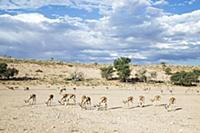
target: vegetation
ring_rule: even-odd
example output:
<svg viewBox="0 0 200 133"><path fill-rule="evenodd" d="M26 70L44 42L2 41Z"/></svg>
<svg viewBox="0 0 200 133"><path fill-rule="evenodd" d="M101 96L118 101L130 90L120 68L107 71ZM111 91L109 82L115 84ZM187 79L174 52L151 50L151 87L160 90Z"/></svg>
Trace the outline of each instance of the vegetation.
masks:
<svg viewBox="0 0 200 133"><path fill-rule="evenodd" d="M143 82L147 82L146 72L148 72L144 69L139 69L141 70L137 71L136 77L141 81Z"/></svg>
<svg viewBox="0 0 200 133"><path fill-rule="evenodd" d="M102 78L104 78L108 80L112 79L113 73L114 71L113 66L107 66L109 67L105 67L101 68L101 74Z"/></svg>
<svg viewBox="0 0 200 133"><path fill-rule="evenodd" d="M70 78L69 79L73 81L83 81L84 79L84 74L82 72L78 72L76 71L70 74Z"/></svg>
<svg viewBox="0 0 200 133"><path fill-rule="evenodd" d="M193 73L199 76L200 76L200 70L193 70Z"/></svg>
<svg viewBox="0 0 200 133"><path fill-rule="evenodd" d="M172 75L170 81L171 79L171 82L177 85L187 86L191 86L198 81L198 77L200 76L200 70L195 70L192 72L186 72L184 71L178 72Z"/></svg>
<svg viewBox="0 0 200 133"><path fill-rule="evenodd" d="M165 73L165 74L169 75L173 74L170 72L172 71L171 68L168 67L164 69Z"/></svg>
<svg viewBox="0 0 200 133"><path fill-rule="evenodd" d="M157 73L155 72L151 72L150 74L152 79L156 79L157 77Z"/></svg>
<svg viewBox="0 0 200 133"><path fill-rule="evenodd" d="M0 78L9 79L12 77L13 77L18 74L18 70L14 68L8 68L8 65L5 63L0 63Z"/></svg>
<svg viewBox="0 0 200 133"><path fill-rule="evenodd" d="M166 67L166 62L162 62L159 64L161 64L163 69Z"/></svg>
<svg viewBox="0 0 200 133"><path fill-rule="evenodd" d="M126 57L121 57L115 60L114 61L114 67L117 71L117 75L119 76L120 81L125 82L127 81L130 75L131 71L129 65L129 64L131 61L132 60Z"/></svg>

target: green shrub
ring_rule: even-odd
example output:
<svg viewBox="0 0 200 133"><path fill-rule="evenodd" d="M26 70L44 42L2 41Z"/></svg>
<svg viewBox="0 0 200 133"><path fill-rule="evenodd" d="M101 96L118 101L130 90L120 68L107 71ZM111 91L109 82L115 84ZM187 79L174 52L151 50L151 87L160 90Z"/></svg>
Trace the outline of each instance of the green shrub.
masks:
<svg viewBox="0 0 200 133"><path fill-rule="evenodd" d="M12 77L13 77L18 74L18 70L14 68L7 68L7 64L5 63L0 63L0 78L4 78L8 79Z"/></svg>
<svg viewBox="0 0 200 133"><path fill-rule="evenodd" d="M196 83L198 79L198 75L194 72L190 72L180 71L182 72L178 72L172 75L170 79L171 81L172 82L177 85L188 86L192 86L195 81Z"/></svg>
<svg viewBox="0 0 200 133"><path fill-rule="evenodd" d="M200 76L200 70L193 70L193 73L197 75L198 76Z"/></svg>
<svg viewBox="0 0 200 133"><path fill-rule="evenodd" d="M99 70L101 70L101 74L102 78L108 79L106 80L112 79L113 73L114 71L113 66L107 66L109 67L104 67Z"/></svg>
<svg viewBox="0 0 200 133"><path fill-rule="evenodd" d="M84 79L84 74L81 72L75 72L77 71L74 72L70 74L70 78L69 79L73 81L83 81Z"/></svg>
<svg viewBox="0 0 200 133"><path fill-rule="evenodd" d="M147 82L147 79L146 72L148 72L144 69L139 69L141 70L137 71L136 77L141 81L143 82Z"/></svg>
<svg viewBox="0 0 200 133"><path fill-rule="evenodd" d="M169 75L173 74L170 72L172 71L171 68L168 67L164 69L165 73L165 74Z"/></svg>
<svg viewBox="0 0 200 133"><path fill-rule="evenodd" d="M156 72L152 72L150 73L151 77L151 78L156 79L157 77L157 73Z"/></svg>

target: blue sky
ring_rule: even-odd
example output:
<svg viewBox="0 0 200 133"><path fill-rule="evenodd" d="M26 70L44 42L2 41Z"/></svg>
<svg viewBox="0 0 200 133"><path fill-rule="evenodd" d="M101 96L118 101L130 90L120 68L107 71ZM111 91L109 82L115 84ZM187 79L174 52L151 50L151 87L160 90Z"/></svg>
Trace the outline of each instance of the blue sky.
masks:
<svg viewBox="0 0 200 133"><path fill-rule="evenodd" d="M94 62L109 63L121 56L125 56L131 58L135 64L142 64L159 63L163 61L173 64L200 65L200 0L94 0L84 0L80 1L70 0L47 0L43 1L39 0L0 0L0 55L6 55L19 58L48 59L52 57L57 60L61 60L73 62Z"/></svg>

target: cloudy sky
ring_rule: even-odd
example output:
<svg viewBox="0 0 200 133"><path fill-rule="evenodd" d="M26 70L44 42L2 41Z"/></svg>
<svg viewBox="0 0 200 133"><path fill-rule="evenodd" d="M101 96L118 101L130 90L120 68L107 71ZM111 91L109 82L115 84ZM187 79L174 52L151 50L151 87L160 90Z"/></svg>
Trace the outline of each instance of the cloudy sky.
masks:
<svg viewBox="0 0 200 133"><path fill-rule="evenodd" d="M144 64L165 62L173 64L200 65L200 0L0 0L0 55L6 55L19 58L48 59L52 57L57 60L71 61L76 62L97 62L108 63L121 56L125 56L131 58L135 64Z"/></svg>

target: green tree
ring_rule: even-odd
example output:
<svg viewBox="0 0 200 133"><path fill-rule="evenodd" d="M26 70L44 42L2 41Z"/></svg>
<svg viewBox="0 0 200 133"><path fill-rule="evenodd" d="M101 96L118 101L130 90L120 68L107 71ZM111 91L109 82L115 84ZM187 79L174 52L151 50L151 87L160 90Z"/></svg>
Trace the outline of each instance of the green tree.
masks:
<svg viewBox="0 0 200 133"><path fill-rule="evenodd" d="M113 73L114 71L113 66L107 66L109 67L104 67L99 70L101 70L101 74L102 78L108 79L106 80L112 79Z"/></svg>
<svg viewBox="0 0 200 133"><path fill-rule="evenodd" d="M126 82L129 77L131 72L129 64L131 61L132 60L126 57L121 57L115 60L114 61L114 67L117 71L117 75L119 76L120 81L125 82Z"/></svg>

